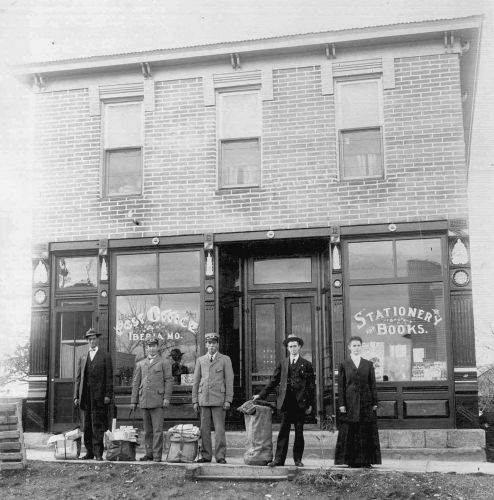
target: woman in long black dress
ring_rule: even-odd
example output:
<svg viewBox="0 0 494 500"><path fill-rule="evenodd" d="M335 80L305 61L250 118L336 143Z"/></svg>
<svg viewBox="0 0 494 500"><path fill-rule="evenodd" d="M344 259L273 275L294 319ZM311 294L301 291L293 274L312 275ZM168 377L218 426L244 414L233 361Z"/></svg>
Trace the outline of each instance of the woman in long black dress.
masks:
<svg viewBox="0 0 494 500"><path fill-rule="evenodd" d="M347 344L351 355L339 366L338 387L338 404L340 423L335 453L335 465L346 464L350 467L361 467L370 468L372 464L381 464L381 457L376 413L377 407L377 395L374 366L371 362L361 357L362 341L360 337L352 336Z"/></svg>

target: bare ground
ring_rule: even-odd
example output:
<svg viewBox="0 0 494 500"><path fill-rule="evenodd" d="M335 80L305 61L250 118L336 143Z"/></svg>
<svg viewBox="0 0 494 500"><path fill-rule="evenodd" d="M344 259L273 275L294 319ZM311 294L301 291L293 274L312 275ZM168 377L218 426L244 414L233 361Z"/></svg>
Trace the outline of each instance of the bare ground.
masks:
<svg viewBox="0 0 494 500"><path fill-rule="evenodd" d="M460 499L469 500L494 498L494 476L480 474L468 475L429 473L425 474L370 471L319 471L298 477L295 481L271 482L245 482L193 481L184 478L185 468L169 466L153 466L104 463L79 464L44 462L29 462L27 469L20 471L5 471L0 474L0 496L3 500L25 498L37 500L64 499L187 499L207 500L285 498L324 499L328 498L345 499Z"/></svg>

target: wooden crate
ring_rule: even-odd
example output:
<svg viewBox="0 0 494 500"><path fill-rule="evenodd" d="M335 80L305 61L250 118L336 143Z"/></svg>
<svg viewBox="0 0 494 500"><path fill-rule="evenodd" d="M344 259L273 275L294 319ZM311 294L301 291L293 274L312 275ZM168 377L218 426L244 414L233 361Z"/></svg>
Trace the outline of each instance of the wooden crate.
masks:
<svg viewBox="0 0 494 500"><path fill-rule="evenodd" d="M4 470L19 469L26 467L26 455L22 425L22 412L21 403L8 403L4 404L0 404L0 471Z"/></svg>

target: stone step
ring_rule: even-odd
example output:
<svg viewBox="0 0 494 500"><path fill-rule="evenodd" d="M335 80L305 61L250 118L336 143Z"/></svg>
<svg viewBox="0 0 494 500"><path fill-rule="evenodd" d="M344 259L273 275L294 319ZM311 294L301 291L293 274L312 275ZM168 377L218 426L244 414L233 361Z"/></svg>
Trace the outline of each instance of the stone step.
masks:
<svg viewBox="0 0 494 500"><path fill-rule="evenodd" d="M298 472L296 467L285 466L276 468L253 466L245 466L239 467L234 465L204 464L191 464L186 466L186 478L194 480L253 481L268 481L266 482L293 480Z"/></svg>

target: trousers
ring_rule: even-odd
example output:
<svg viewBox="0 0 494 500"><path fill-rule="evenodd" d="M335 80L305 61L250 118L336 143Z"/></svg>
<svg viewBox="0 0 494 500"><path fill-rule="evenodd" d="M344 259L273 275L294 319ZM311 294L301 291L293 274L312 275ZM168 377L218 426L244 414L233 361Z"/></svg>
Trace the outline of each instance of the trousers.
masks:
<svg viewBox="0 0 494 500"><path fill-rule="evenodd" d="M100 409L91 405L91 401L88 397L88 401L84 410L82 410L83 424L84 444L88 455L91 456L101 457L104 449L103 439L104 433L107 428L108 418L107 409Z"/></svg>
<svg viewBox="0 0 494 500"><path fill-rule="evenodd" d="M153 457L154 460L161 460L163 447L163 434L164 410L161 406L156 408L147 409L141 408L141 412L143 420L143 424L145 436L145 452L149 457Z"/></svg>
<svg viewBox="0 0 494 500"><path fill-rule="evenodd" d="M214 422L215 436L215 448L214 455L216 460L225 458L226 454L225 416L226 412L221 406L200 406L200 421L202 448L201 453L203 458L210 461L212 457L211 422Z"/></svg>

